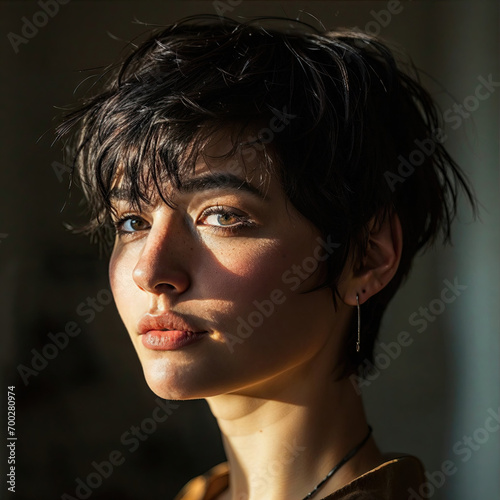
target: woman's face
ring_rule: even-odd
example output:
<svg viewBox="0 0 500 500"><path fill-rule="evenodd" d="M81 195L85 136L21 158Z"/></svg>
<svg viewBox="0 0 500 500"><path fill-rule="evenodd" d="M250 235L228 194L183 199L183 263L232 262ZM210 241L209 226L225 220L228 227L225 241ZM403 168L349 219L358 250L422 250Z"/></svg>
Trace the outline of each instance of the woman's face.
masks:
<svg viewBox="0 0 500 500"><path fill-rule="evenodd" d="M246 173L227 160L210 161L210 167L201 160L181 191L171 191L176 205L172 208L162 202L134 211L126 200L121 199L118 190L115 202L119 229L109 267L111 286L118 310L140 359L148 385L158 395L167 399L194 399L228 393L263 393L268 382L287 375L297 367L316 362L319 355L327 349L332 365L338 352L340 330L333 307L331 291L326 289L303 294L318 283L326 260L335 257L336 244L331 237L321 238L316 228L287 203L278 180L272 177L260 186L261 170L256 159L246 162ZM226 141L219 141L208 152L211 156L223 153L230 147Z"/></svg>

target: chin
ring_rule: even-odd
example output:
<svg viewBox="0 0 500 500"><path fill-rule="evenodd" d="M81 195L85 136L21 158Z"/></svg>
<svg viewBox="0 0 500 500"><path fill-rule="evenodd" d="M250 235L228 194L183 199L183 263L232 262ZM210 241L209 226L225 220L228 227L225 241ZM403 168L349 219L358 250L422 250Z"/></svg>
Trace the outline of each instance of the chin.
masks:
<svg viewBox="0 0 500 500"><path fill-rule="evenodd" d="M218 393L214 388L214 386L209 377L198 375L192 369L186 368L173 367L169 362L164 359L142 361L142 363L145 379L150 389L158 396L164 399L173 400L187 400L200 399L212 396Z"/></svg>

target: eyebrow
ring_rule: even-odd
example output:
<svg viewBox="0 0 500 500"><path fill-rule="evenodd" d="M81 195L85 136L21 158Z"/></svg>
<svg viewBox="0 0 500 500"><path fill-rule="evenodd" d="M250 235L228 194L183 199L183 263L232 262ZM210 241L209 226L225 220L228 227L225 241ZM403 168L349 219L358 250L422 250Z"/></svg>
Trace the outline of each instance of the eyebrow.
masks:
<svg viewBox="0 0 500 500"><path fill-rule="evenodd" d="M266 195L258 188L247 181L233 174L221 172L222 173L212 173L189 179L183 182L180 191L189 193L214 189L233 189L248 192L264 200L267 199Z"/></svg>
<svg viewBox="0 0 500 500"><path fill-rule="evenodd" d="M221 172L222 173L211 173L188 179L181 184L180 193L189 193L219 189L232 189L240 191L244 191L256 196L263 200L267 200L267 196L262 190L251 184L247 181L233 174ZM114 187L109 194L109 201L116 201L127 200L130 198L128 190L118 187Z"/></svg>

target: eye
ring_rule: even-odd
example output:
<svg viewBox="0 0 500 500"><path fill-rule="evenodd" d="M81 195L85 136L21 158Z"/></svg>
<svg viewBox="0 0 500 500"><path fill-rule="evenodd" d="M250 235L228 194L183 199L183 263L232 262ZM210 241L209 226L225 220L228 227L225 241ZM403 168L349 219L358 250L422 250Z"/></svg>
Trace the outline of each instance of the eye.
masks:
<svg viewBox="0 0 500 500"><path fill-rule="evenodd" d="M201 215L200 220L202 225L209 226L216 230L229 230L234 231L246 227L253 226L254 222L246 215L239 213L235 210L220 206L213 206L205 210Z"/></svg>
<svg viewBox="0 0 500 500"><path fill-rule="evenodd" d="M129 215L121 218L114 223L117 234L128 234L133 233L144 230L149 228L149 224L145 220L138 216L133 215Z"/></svg>
<svg viewBox="0 0 500 500"><path fill-rule="evenodd" d="M225 213L215 213L211 214L205 218L205 223L209 225L231 226L241 221L235 214L228 212Z"/></svg>

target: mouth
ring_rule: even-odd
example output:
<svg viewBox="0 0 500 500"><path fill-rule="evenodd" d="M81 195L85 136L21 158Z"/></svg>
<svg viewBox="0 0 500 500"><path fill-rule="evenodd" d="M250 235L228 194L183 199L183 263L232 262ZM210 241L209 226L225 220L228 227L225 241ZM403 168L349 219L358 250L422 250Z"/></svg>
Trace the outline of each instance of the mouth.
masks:
<svg viewBox="0 0 500 500"><path fill-rule="evenodd" d="M181 349L185 347L201 340L207 331L196 332L184 330L151 330L141 335L142 343L146 348L153 350L163 350L168 351Z"/></svg>
<svg viewBox="0 0 500 500"><path fill-rule="evenodd" d="M140 321L137 329L141 338L142 343L147 349L168 351L181 349L199 341L203 338L208 331L198 328L179 315L171 311L160 315L156 315L146 314Z"/></svg>

